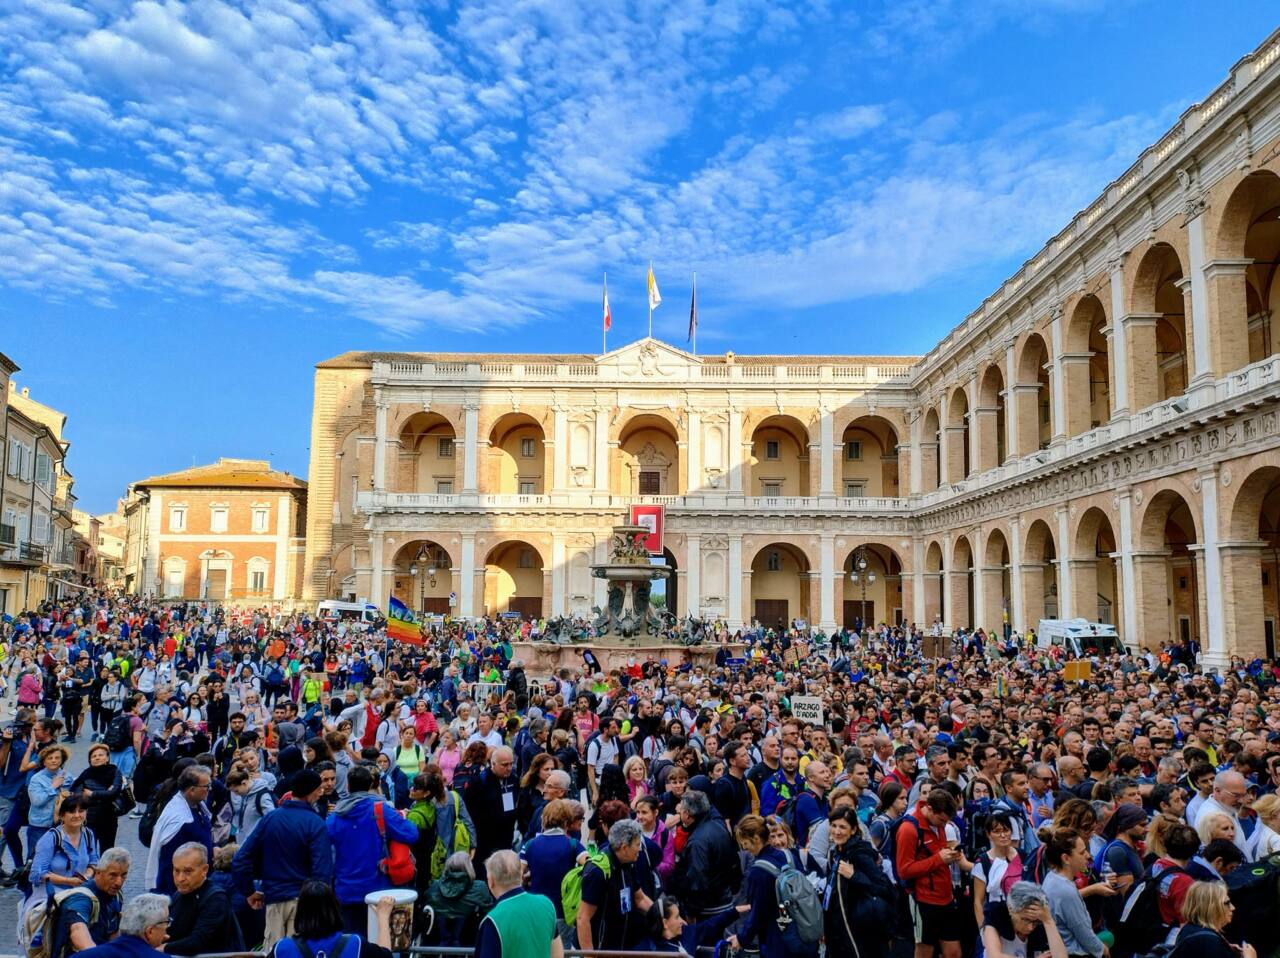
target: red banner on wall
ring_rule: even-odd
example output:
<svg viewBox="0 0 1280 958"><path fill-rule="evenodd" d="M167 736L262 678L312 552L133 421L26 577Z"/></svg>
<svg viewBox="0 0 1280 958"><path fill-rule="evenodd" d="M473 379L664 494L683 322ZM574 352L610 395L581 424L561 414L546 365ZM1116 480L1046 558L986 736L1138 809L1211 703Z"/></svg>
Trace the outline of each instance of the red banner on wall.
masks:
<svg viewBox="0 0 1280 958"><path fill-rule="evenodd" d="M649 530L644 539L644 543L647 550L651 555L662 555L664 551L665 507L661 505L631 505L630 510L630 524L644 526Z"/></svg>

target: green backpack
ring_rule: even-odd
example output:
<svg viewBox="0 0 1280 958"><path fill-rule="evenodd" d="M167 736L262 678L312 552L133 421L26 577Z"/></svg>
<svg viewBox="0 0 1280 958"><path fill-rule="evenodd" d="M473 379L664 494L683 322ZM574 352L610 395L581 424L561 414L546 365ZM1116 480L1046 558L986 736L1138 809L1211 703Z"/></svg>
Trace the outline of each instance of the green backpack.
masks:
<svg viewBox="0 0 1280 958"><path fill-rule="evenodd" d="M604 874L606 879L611 878L611 864L607 852L594 848L587 850L587 860L575 866L563 877L561 887L562 905L566 923L572 927L575 923L581 902L583 873L587 862L595 863Z"/></svg>

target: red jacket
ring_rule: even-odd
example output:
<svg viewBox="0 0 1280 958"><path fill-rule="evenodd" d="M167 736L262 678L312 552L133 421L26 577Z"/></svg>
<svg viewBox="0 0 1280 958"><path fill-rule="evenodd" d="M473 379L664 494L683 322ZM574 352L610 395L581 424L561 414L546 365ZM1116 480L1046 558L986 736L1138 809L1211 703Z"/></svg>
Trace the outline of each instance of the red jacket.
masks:
<svg viewBox="0 0 1280 958"><path fill-rule="evenodd" d="M953 893L950 866L941 859L940 852L947 847L945 830L934 828L925 823L918 803L911 813L912 819L905 819L898 828L895 852L895 870L900 879L909 885L912 896L922 903L937 905L947 905L953 901Z"/></svg>

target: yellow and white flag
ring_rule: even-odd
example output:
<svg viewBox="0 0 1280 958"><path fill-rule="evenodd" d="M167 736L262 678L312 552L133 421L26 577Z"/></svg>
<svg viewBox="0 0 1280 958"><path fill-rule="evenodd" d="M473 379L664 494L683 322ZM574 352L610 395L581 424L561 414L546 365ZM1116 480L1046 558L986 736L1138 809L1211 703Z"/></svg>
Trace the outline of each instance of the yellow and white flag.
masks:
<svg viewBox="0 0 1280 958"><path fill-rule="evenodd" d="M652 267L650 263L647 278L648 304L650 311L661 304L661 298Z"/></svg>

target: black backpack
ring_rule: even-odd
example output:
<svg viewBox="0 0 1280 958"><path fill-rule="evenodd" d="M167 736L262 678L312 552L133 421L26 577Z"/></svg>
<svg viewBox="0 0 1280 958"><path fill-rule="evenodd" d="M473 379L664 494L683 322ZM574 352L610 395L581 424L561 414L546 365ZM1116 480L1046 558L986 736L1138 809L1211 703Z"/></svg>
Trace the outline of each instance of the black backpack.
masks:
<svg viewBox="0 0 1280 958"><path fill-rule="evenodd" d="M170 795L166 797L164 801L160 801L158 795L153 797L138 822L138 840L146 847L150 848L155 826Z"/></svg>
<svg viewBox="0 0 1280 958"><path fill-rule="evenodd" d="M132 743L130 715L126 713L121 713L112 718L103 736L103 742L112 753L124 750Z"/></svg>
<svg viewBox="0 0 1280 958"><path fill-rule="evenodd" d="M898 835L904 822L910 821L917 830L917 839L916 858L920 857L919 852L923 849L928 855L928 848L924 840L919 823L913 815L907 813L896 819L890 829L886 843L889 855L884 859L888 864L892 879L901 887L909 889L911 882L900 877L897 872L896 861L896 854Z"/></svg>
<svg viewBox="0 0 1280 958"><path fill-rule="evenodd" d="M1280 898L1280 855L1274 855L1257 862L1243 864L1230 871L1225 879L1231 901L1234 907L1233 919L1223 930L1223 934L1231 941L1245 940L1254 946L1259 955L1270 955L1280 943L1280 927L1274 917Z"/></svg>
<svg viewBox="0 0 1280 958"><path fill-rule="evenodd" d="M1159 906L1160 888L1166 879L1179 874L1188 874L1181 866L1172 865L1155 875L1150 869L1131 891L1122 909L1119 924L1115 931L1115 946L1112 952L1118 956L1144 954L1164 941L1172 927L1162 920Z"/></svg>

